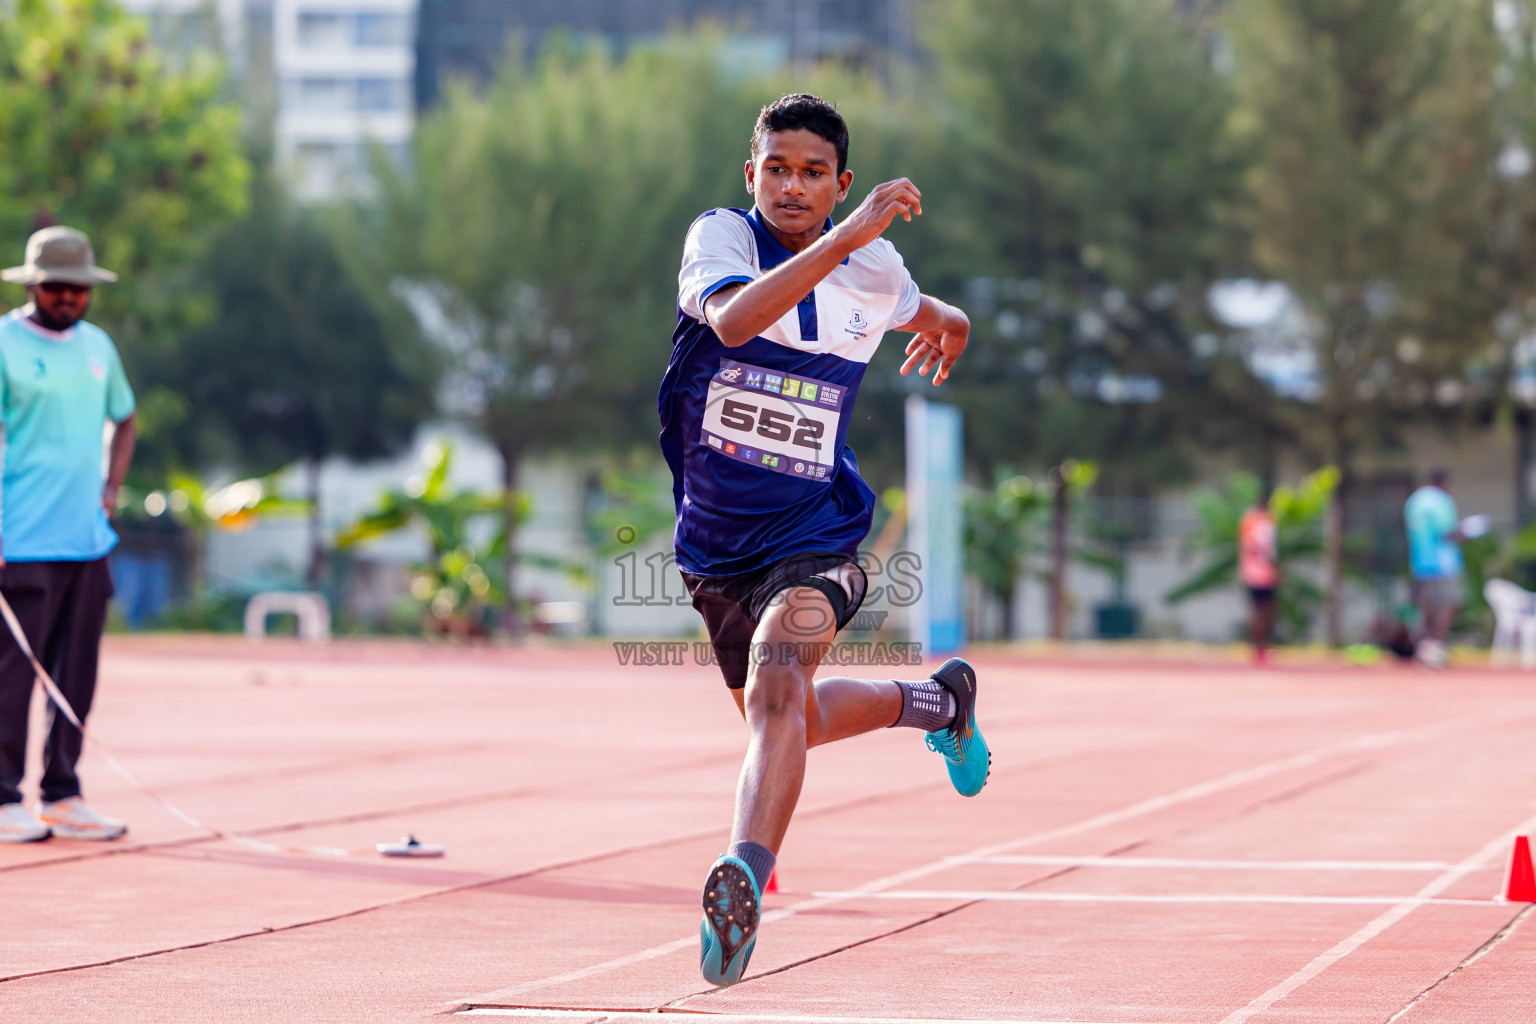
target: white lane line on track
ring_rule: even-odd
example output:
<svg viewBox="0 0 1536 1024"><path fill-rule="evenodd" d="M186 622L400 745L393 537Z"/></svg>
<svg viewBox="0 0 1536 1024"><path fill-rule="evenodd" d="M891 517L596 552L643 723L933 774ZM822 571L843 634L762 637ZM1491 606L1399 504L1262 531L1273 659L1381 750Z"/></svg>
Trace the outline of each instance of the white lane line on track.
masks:
<svg viewBox="0 0 1536 1024"><path fill-rule="evenodd" d="M841 1016L811 1016L776 1014L741 1014L680 1010L667 1010L664 1014L655 1012L552 1009L525 1007L478 1007L457 1012L456 1016L490 1016L578 1020L622 1023L647 1022L654 1024L663 1016L689 1016L699 1018L712 1024L1094 1024L1094 1022L1014 1019L934 1018Z"/></svg>
<svg viewBox="0 0 1536 1024"><path fill-rule="evenodd" d="M1195 870L1315 871L1412 872L1442 871L1456 866L1450 862L1434 861L1301 860L1285 861L1208 860L1148 857L1020 855L977 856L962 856L946 858L952 864L981 864Z"/></svg>
<svg viewBox="0 0 1536 1024"><path fill-rule="evenodd" d="M1464 877L1486 866L1505 853L1512 843L1515 835L1524 834L1536 827L1536 816L1491 840L1481 848L1425 885L1412 897L1402 901L1320 955L1291 976L1223 1019L1219 1024L1242 1024L1257 1014L1264 1012L1386 930ZM1502 904L1513 909L1515 904Z"/></svg>
<svg viewBox="0 0 1536 1024"><path fill-rule="evenodd" d="M920 900L954 902L988 901L1044 903L1153 904L1260 904L1389 906L1430 904L1465 906L1505 906L1501 902L1487 899L1459 899L1391 896L1333 896L1292 894L1153 894L1085 893L1007 890L892 890L879 892L834 891L812 893L813 898L841 901L850 900Z"/></svg>
<svg viewBox="0 0 1536 1024"><path fill-rule="evenodd" d="M583 979L654 959L692 946L697 947L700 937L696 934L684 938L558 975L532 981L495 992L498 999L511 998L536 990ZM764 923L773 916L771 912L764 916ZM480 1000L470 999L462 1002L474 1003Z"/></svg>
<svg viewBox="0 0 1536 1024"><path fill-rule="evenodd" d="M1163 811L1292 771L1303 769L1349 754L1376 751L1435 737L1494 718L1522 718L1536 712L1536 702L1520 702L1414 727L1360 735L1230 773L1063 826L1016 839L974 849L960 856L975 858L1000 856L1025 847L1077 836ZM944 858L931 863L889 875L856 888L860 892L887 890L948 869L951 858ZM783 914L818 905L815 900L785 908Z"/></svg>
<svg viewBox="0 0 1536 1024"><path fill-rule="evenodd" d="M961 856L990 857L1054 840L1074 837L1216 795L1239 787L1350 754L1377 751L1435 737L1493 719L1516 719L1536 714L1536 702L1527 701L1495 707L1418 726L1359 735L1229 773L1062 826L1012 840L976 848ZM563 983L580 980L673 953L698 942L697 935L690 936L548 978L533 980L475 998L460 1000L452 1005L478 1004L489 998L506 999ZM948 857L877 879L856 888L859 893L883 891L947 870L952 860ZM821 909L837 901L809 899L763 914L762 925L808 910Z"/></svg>

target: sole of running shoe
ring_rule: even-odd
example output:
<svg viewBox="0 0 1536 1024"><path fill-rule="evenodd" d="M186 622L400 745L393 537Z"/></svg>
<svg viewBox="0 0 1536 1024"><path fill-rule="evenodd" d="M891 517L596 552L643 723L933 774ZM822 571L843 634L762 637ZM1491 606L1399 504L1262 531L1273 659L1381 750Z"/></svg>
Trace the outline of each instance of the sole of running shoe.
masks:
<svg viewBox="0 0 1536 1024"><path fill-rule="evenodd" d="M754 948L761 908L758 889L746 864L737 858L723 857L711 867L702 900L704 914L701 924L701 973L707 982L718 987L728 987L740 981Z"/></svg>
<svg viewBox="0 0 1536 1024"><path fill-rule="evenodd" d="M109 841L121 838L128 832L126 827L116 831L100 830L76 830L57 825L50 825L52 836L57 839L77 841Z"/></svg>
<svg viewBox="0 0 1536 1024"><path fill-rule="evenodd" d="M51 837L51 830L46 829L39 834L35 833L25 834L0 834L0 844L20 844L43 841Z"/></svg>

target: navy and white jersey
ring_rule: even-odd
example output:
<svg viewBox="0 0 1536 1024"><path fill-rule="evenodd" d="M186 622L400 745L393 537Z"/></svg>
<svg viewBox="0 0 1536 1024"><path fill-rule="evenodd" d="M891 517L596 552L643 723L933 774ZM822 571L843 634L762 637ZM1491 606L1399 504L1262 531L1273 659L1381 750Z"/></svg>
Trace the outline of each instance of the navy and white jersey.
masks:
<svg viewBox="0 0 1536 1024"><path fill-rule="evenodd" d="M922 296L894 247L882 237L851 254L780 320L742 346L728 349L704 320L704 300L727 284L751 282L793 256L763 226L755 207L751 212L721 208L702 215L688 231L679 278L678 318L671 359L658 395L662 450L673 473L677 520L674 545L681 570L704 575L730 575L754 570L795 554L818 552L855 554L869 528L875 499L845 439L860 381L885 332L915 318Z"/></svg>

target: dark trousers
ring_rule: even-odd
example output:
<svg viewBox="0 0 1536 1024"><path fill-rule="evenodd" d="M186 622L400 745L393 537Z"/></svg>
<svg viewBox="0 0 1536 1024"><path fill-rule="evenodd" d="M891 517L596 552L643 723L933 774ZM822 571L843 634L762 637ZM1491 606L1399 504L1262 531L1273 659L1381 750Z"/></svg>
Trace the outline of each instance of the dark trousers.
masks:
<svg viewBox="0 0 1536 1024"><path fill-rule="evenodd" d="M83 722L90 709L96 685L100 644L113 587L106 558L90 561L18 562L0 566L0 591L12 607L36 655ZM8 629L0 628L0 804L18 802L25 765L29 704L35 672ZM80 795L81 791L75 768L82 750L83 735L55 709L45 745L41 795L48 802Z"/></svg>

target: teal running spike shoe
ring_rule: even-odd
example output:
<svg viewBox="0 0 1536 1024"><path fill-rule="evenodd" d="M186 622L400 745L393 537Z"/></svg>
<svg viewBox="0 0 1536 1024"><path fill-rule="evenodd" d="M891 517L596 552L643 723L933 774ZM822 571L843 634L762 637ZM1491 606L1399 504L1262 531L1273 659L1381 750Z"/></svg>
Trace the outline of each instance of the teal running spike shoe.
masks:
<svg viewBox="0 0 1536 1024"><path fill-rule="evenodd" d="M951 658L931 677L953 693L956 704L956 716L949 728L926 734L926 746L944 755L952 784L962 796L975 796L985 786L990 774L990 750L975 722L976 672L969 663L959 658Z"/></svg>
<svg viewBox="0 0 1536 1024"><path fill-rule="evenodd" d="M761 896L757 884L745 862L735 857L721 856L710 869L703 896L703 919L701 925L701 972L706 981L718 987L729 987L741 979L753 950L760 917Z"/></svg>

